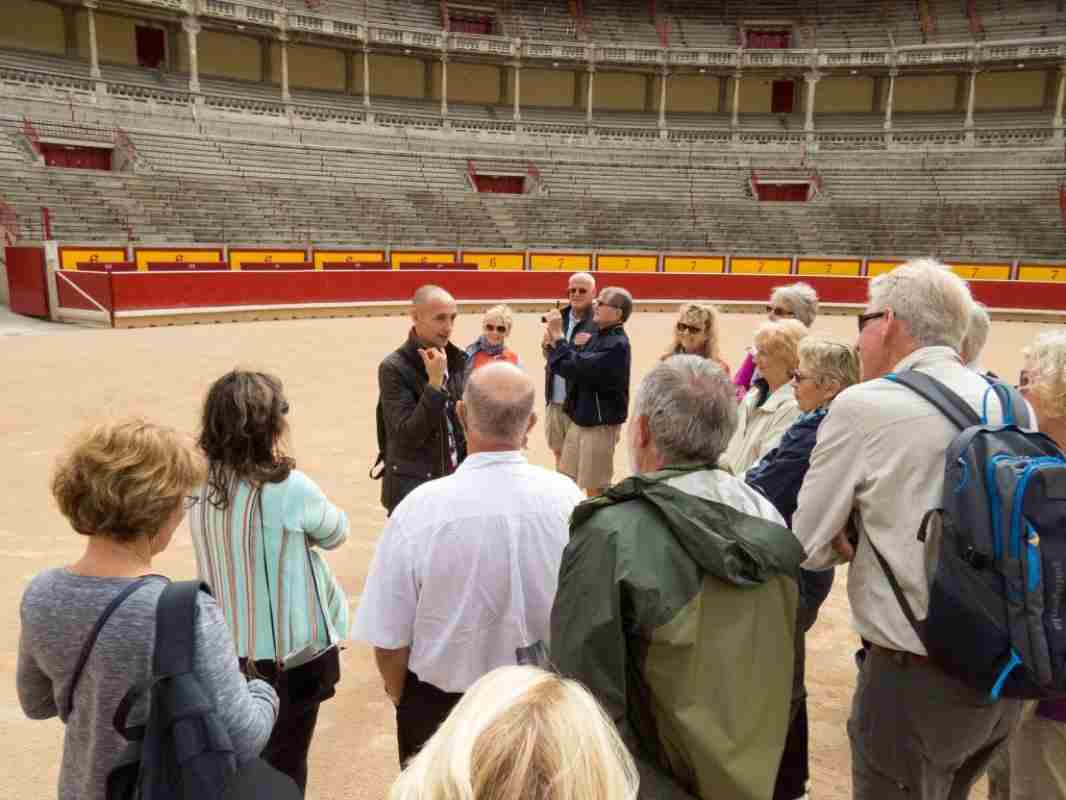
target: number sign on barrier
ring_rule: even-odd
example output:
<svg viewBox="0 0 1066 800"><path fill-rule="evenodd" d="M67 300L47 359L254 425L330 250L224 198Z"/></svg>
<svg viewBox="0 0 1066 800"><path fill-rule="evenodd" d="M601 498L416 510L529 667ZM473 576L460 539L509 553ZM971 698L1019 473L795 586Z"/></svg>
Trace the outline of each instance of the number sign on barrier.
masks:
<svg viewBox="0 0 1066 800"><path fill-rule="evenodd" d="M719 256L679 255L665 255L664 260L664 272L724 273L725 259Z"/></svg>
<svg viewBox="0 0 1066 800"><path fill-rule="evenodd" d="M419 264L451 264L456 262L456 255L454 251L393 251L391 255L391 265L394 270L402 266L413 267Z"/></svg>
<svg viewBox="0 0 1066 800"><path fill-rule="evenodd" d="M732 258L730 272L736 274L757 274L788 275L791 270L791 259L773 258L764 259L746 258Z"/></svg>
<svg viewBox="0 0 1066 800"><path fill-rule="evenodd" d="M658 257L654 255L641 254L637 255L611 254L611 255L597 255L597 271L610 272L656 272L658 265Z"/></svg>
<svg viewBox="0 0 1066 800"><path fill-rule="evenodd" d="M213 248L208 249L190 248L186 249L164 248L135 248L135 261L139 271L147 271L149 264L178 263L188 262L198 264L223 263L223 253L221 249Z"/></svg>
<svg viewBox="0 0 1066 800"><path fill-rule="evenodd" d="M1019 268L1019 273L1018 280L1023 281L1046 282L1066 282L1066 264L1058 265L1037 265L1021 264Z"/></svg>
<svg viewBox="0 0 1066 800"><path fill-rule="evenodd" d="M67 270L78 270L78 263L103 263L126 262L127 257L125 248L103 247L99 248L77 247L60 247L59 251L60 263L61 268Z"/></svg>
<svg viewBox="0 0 1066 800"><path fill-rule="evenodd" d="M239 271L243 264L250 263L262 264L269 263L302 263L306 261L306 252L301 249L280 249L274 250L264 249L248 250L231 248L229 254L231 268Z"/></svg>
<svg viewBox="0 0 1066 800"><path fill-rule="evenodd" d="M1010 280L1010 264L979 264L947 263L954 273L967 280Z"/></svg>
<svg viewBox="0 0 1066 800"><path fill-rule="evenodd" d="M483 252L463 251L463 262L476 264L479 270L515 271L524 269L525 258L524 253L507 251L493 252Z"/></svg>
<svg viewBox="0 0 1066 800"><path fill-rule="evenodd" d="M592 263L591 254L558 253L534 253L530 255L531 268L535 271L590 271Z"/></svg>
<svg viewBox="0 0 1066 800"><path fill-rule="evenodd" d="M315 249L313 256L314 269L323 269L325 264L337 264L341 263L360 264L385 263L385 252L378 250L323 250Z"/></svg>
<svg viewBox="0 0 1066 800"><path fill-rule="evenodd" d="M797 270L798 275L819 276L859 276L861 268L861 260L834 260L812 259L799 259Z"/></svg>
<svg viewBox="0 0 1066 800"><path fill-rule="evenodd" d="M872 260L867 262L867 276L874 277L889 272L905 262L894 260L880 260L876 261Z"/></svg>

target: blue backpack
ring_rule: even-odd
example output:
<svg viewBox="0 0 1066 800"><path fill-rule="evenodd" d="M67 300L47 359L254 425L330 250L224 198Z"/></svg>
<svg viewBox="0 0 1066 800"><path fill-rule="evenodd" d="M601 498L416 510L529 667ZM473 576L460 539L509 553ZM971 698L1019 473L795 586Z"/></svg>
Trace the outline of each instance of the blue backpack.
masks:
<svg viewBox="0 0 1066 800"><path fill-rule="evenodd" d="M926 647L930 660L950 675L995 699L1002 697L1035 699L1066 695L1066 458L1049 436L1021 429L1029 424L1027 405L1016 390L994 381L985 396L985 419L978 416L967 402L934 378L914 370L886 376L916 392L950 419L961 431L947 449L942 506L926 513L917 535L933 556L928 616L918 620L885 559L867 538L907 618ZM995 394L1003 409L1003 425L987 425L988 394Z"/></svg>

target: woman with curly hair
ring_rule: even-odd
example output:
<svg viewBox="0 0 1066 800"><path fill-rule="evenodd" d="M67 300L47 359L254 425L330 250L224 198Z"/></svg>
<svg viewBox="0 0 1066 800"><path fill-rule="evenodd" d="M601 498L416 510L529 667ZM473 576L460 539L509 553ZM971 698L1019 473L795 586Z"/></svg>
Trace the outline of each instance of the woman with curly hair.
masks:
<svg viewBox="0 0 1066 800"><path fill-rule="evenodd" d="M678 319L675 325L674 339L671 348L661 356L661 361L678 354L698 355L713 361L729 373L731 368L721 357L719 349L719 321L717 308L710 304L688 303L680 306Z"/></svg>
<svg viewBox="0 0 1066 800"><path fill-rule="evenodd" d="M263 677L277 687L280 700L279 718L262 758L292 778L304 792L307 779L307 756L321 701L333 696L340 669L335 644L348 635L348 603L319 550L336 548L345 542L349 529L347 516L330 503L316 484L299 470L284 448L289 408L280 380L266 373L235 369L212 384L204 403L199 444L208 461L208 475L190 523L200 577L211 586L233 634L242 668L249 677Z"/></svg>

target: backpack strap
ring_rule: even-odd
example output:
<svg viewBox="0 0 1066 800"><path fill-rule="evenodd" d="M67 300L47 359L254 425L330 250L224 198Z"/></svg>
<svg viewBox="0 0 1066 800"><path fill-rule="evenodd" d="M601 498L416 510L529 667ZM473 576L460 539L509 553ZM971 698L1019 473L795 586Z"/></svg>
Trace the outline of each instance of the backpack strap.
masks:
<svg viewBox="0 0 1066 800"><path fill-rule="evenodd" d="M941 382L927 374L913 370L907 370L899 373L891 373L885 376L889 380L909 388L943 413L960 430L982 424L981 418L967 402Z"/></svg>
<svg viewBox="0 0 1066 800"><path fill-rule="evenodd" d="M84 643L72 676L65 702L65 717L69 718L73 708L73 700L75 691L85 665L95 644L100 632L114 611L132 594L148 582L153 576L144 576L128 585L113 598L97 620L94 626Z"/></svg>
<svg viewBox="0 0 1066 800"><path fill-rule="evenodd" d="M160 596L156 612L156 633L153 664L153 678L159 678L193 671L195 648L195 628L197 601L200 590L210 594L209 586L199 581L191 580L170 583Z"/></svg>
<svg viewBox="0 0 1066 800"><path fill-rule="evenodd" d="M1031 423L1028 404L1016 389L1003 382L986 376L987 381L999 400L1003 416L1003 425L1016 425L1023 428L1029 428Z"/></svg>
<svg viewBox="0 0 1066 800"><path fill-rule="evenodd" d="M865 540L870 547L878 561L887 579L897 601L906 618L915 632L920 642L925 643L924 624L918 620L895 575L887 561L880 552L870 537L866 535ZM931 516L938 513L939 509L932 509L924 515L920 526L919 539L924 541L927 527Z"/></svg>

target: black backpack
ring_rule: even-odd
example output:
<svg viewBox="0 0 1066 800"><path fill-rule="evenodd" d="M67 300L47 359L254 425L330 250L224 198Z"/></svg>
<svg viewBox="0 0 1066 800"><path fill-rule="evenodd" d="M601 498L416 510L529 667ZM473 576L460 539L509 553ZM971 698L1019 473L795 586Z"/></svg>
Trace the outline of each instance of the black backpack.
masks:
<svg viewBox="0 0 1066 800"><path fill-rule="evenodd" d="M211 700L193 669L194 661L197 598L200 591L211 592L207 586L197 581L170 582L159 598L156 614L156 634L152 677L130 689L116 709L114 728L129 742L118 763L107 776L107 800L217 800L240 797L301 798L295 783L259 759L238 765L231 739ZM144 725L127 727L128 716L137 701L147 693L150 701L149 716Z"/></svg>

